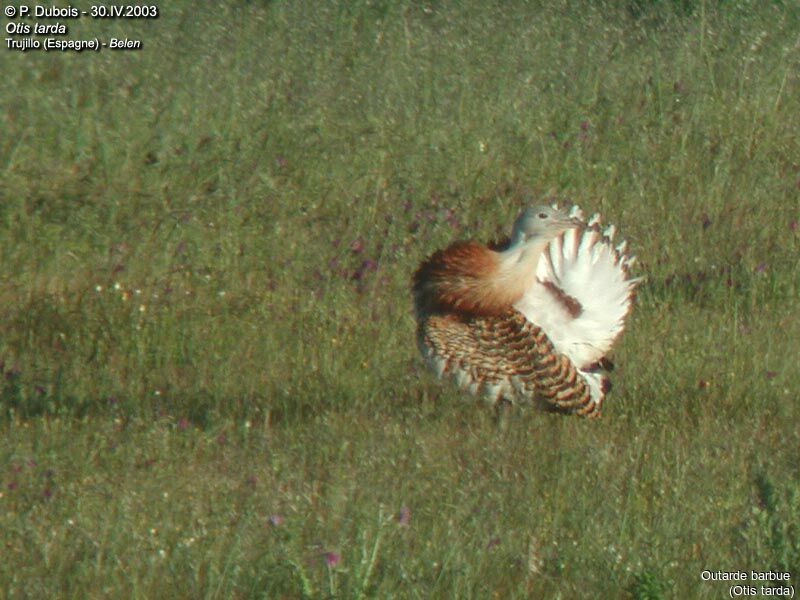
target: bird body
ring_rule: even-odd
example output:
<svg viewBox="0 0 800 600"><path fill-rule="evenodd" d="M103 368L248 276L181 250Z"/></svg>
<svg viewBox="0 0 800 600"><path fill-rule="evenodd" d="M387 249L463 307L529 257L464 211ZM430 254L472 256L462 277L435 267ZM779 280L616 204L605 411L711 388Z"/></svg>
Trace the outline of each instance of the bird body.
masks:
<svg viewBox="0 0 800 600"><path fill-rule="evenodd" d="M439 377L451 376L460 387L491 402L534 403L577 414L596 415L610 385L605 374L597 368L623 329L636 281L627 276L632 259L625 254L625 243L613 247L614 227L601 231L596 217L585 223L577 206L570 213L543 206L526 209L516 221L508 245L494 249L473 241L458 242L433 254L414 274L414 295L420 350L427 363Z"/></svg>

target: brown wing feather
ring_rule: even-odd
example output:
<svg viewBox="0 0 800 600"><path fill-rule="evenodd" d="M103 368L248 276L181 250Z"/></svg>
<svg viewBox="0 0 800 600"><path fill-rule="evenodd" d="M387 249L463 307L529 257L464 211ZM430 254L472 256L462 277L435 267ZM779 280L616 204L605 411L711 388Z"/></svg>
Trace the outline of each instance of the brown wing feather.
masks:
<svg viewBox="0 0 800 600"><path fill-rule="evenodd" d="M423 354L434 369L442 375L448 375L494 403L504 398L518 402L543 403L555 410L592 416L599 415L598 405L591 399L590 390L568 358L555 352L552 344L542 330L531 323L518 311L510 309L499 315L464 320L452 315L434 315L420 321L418 329L418 341Z"/></svg>
<svg viewBox="0 0 800 600"><path fill-rule="evenodd" d="M492 286L491 279L499 268L499 255L485 246L473 241L455 243L445 249L438 251L422 264L414 275L413 286L417 315L440 314L454 312L466 317L487 316L499 314L506 310L517 299L503 294L503 290Z"/></svg>

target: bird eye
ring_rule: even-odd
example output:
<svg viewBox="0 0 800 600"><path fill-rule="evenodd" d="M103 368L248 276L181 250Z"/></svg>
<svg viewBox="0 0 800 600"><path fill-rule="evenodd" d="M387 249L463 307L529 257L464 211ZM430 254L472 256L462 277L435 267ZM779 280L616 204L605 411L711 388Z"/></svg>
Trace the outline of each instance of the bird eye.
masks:
<svg viewBox="0 0 800 600"><path fill-rule="evenodd" d="M548 215L544 212L540 212L537 216L541 219L546 219Z"/></svg>

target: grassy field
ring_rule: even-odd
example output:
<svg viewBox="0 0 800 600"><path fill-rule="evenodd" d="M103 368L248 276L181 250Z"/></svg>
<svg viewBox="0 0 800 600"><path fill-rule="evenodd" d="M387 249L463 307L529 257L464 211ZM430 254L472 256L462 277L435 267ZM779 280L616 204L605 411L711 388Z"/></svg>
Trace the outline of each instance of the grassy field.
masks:
<svg viewBox="0 0 800 600"><path fill-rule="evenodd" d="M800 352L800 7L791 1L517 2L266 2L193 3L175 0L156 21L69 20L70 37L125 37L143 40L141 51L73 54L0 52L0 258L0 596L7 598L728 598L728 582L702 582L701 571L783 571L800 582ZM508 229L520 206L543 198L576 203L616 224L639 258L638 274L646 276L625 334L615 351L614 389L598 422L519 410L501 434L487 409L428 376L416 354L409 277L422 258L456 238L491 238Z"/></svg>

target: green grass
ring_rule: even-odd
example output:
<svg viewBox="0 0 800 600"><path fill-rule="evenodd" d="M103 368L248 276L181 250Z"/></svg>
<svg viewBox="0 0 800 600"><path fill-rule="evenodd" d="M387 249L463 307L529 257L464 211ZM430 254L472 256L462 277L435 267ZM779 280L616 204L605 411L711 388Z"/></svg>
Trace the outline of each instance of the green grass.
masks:
<svg viewBox="0 0 800 600"><path fill-rule="evenodd" d="M5 597L330 598L719 598L729 594L725 582L702 582L702 570L781 570L800 577L800 497L797 341L800 337L800 79L800 10L790 2L334 2L315 4L229 0L212 9L185 2L165 3L158 21L69 21L70 37L131 37L144 41L140 52L70 55L0 52L3 134L0 138L0 595ZM416 354L408 281L419 260L458 237L490 238L507 229L520 206L543 197L577 203L617 224L638 257L643 283L626 332L615 351L614 391L599 422L519 411L501 434L487 409L428 376Z"/></svg>

